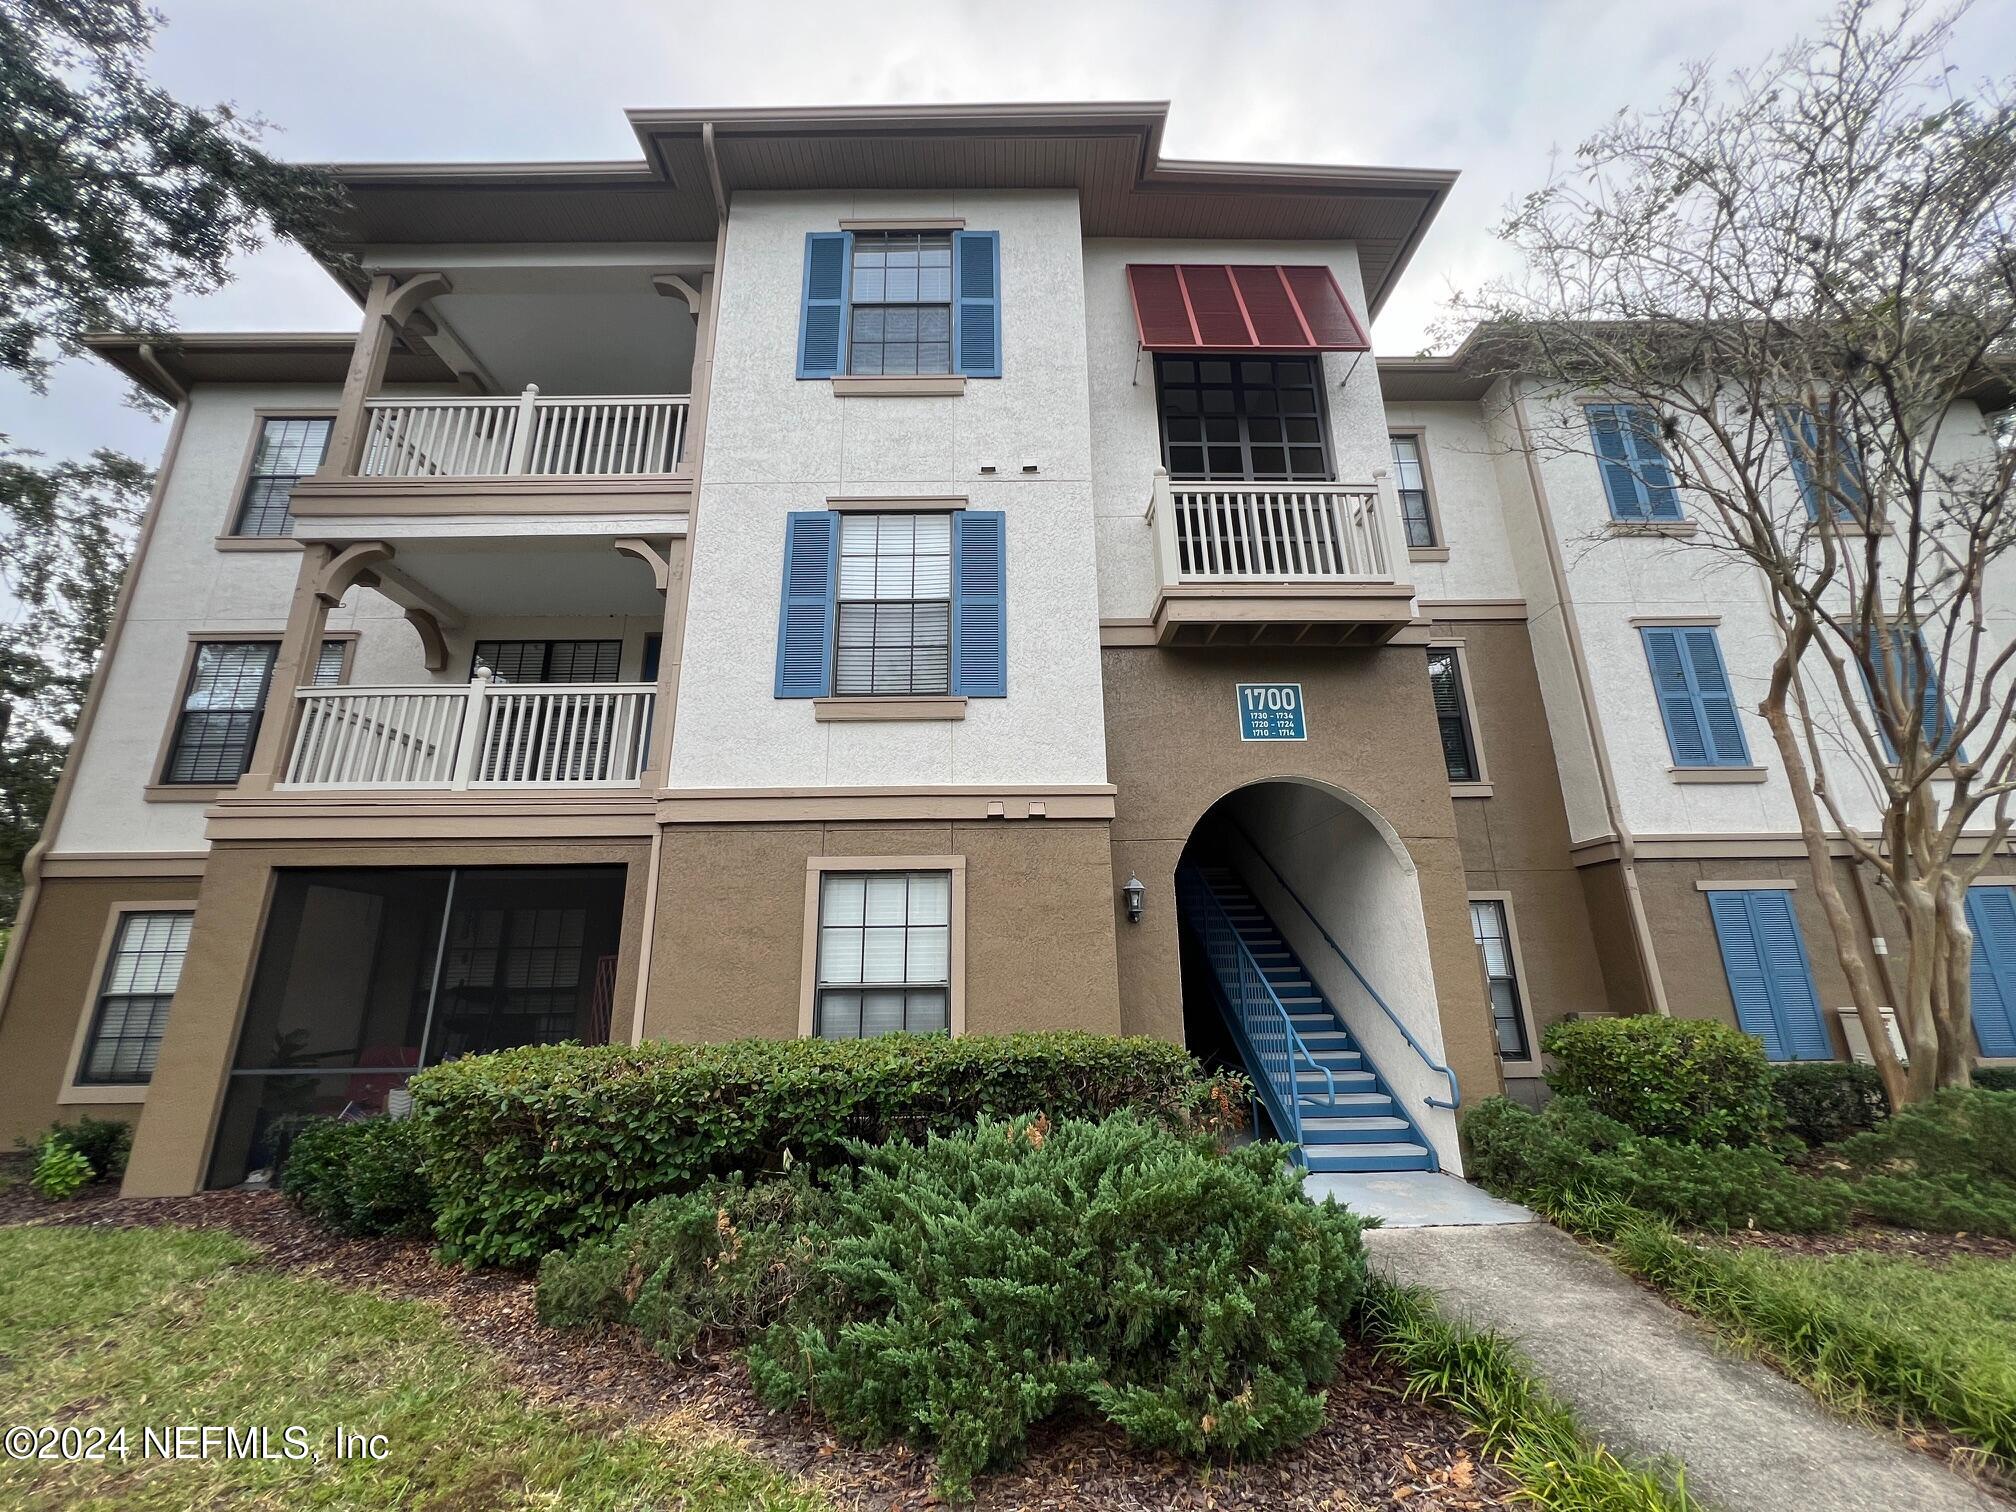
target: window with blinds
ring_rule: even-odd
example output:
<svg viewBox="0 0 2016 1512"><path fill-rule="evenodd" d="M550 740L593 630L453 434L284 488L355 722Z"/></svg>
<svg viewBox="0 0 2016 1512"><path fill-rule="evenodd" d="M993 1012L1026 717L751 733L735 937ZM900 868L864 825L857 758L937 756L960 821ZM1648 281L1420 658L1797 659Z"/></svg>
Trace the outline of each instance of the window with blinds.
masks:
<svg viewBox="0 0 2016 1512"><path fill-rule="evenodd" d="M850 373L876 375L949 374L952 370L952 233L945 232L860 234L853 235L848 366Z"/></svg>
<svg viewBox="0 0 2016 1512"><path fill-rule="evenodd" d="M234 526L235 536L282 537L292 535L294 523L290 511L291 493L300 480L316 471L325 456L333 419L326 417L270 417L263 419Z"/></svg>
<svg viewBox="0 0 2016 1512"><path fill-rule="evenodd" d="M930 1033L949 1029L951 874L947 872L826 873L820 885L815 1034L828 1039L854 1039L896 1032Z"/></svg>
<svg viewBox="0 0 2016 1512"><path fill-rule="evenodd" d="M263 714L279 644L276 640L199 642L161 778L165 784L228 785L236 782L248 765ZM333 686L341 683L345 656L342 641L322 642L311 681L313 686Z"/></svg>
<svg viewBox="0 0 2016 1512"><path fill-rule="evenodd" d="M952 517L948 514L849 514L840 517L834 692L840 695L943 695L950 687L952 610Z"/></svg>
<svg viewBox="0 0 2016 1512"><path fill-rule="evenodd" d="M473 656L474 666L488 669L496 681L510 683L614 683L619 677L622 646L621 640L529 640L521 641L484 641L476 643Z"/></svg>
<svg viewBox="0 0 2016 1512"><path fill-rule="evenodd" d="M1431 689L1448 779L1452 782L1475 782L1481 780L1476 744L1472 732L1457 649L1453 647L1434 647L1428 653Z"/></svg>
<svg viewBox="0 0 2016 1512"><path fill-rule="evenodd" d="M1530 1061L1532 1052L1512 947L1506 903L1496 899L1473 899L1470 903L1474 939L1482 959L1490 1000L1494 1030L1501 1060Z"/></svg>
<svg viewBox="0 0 2016 1512"><path fill-rule="evenodd" d="M151 1078L170 1006L186 956L193 916L187 911L139 911L124 913L119 922L75 1079L81 1085L145 1085Z"/></svg>

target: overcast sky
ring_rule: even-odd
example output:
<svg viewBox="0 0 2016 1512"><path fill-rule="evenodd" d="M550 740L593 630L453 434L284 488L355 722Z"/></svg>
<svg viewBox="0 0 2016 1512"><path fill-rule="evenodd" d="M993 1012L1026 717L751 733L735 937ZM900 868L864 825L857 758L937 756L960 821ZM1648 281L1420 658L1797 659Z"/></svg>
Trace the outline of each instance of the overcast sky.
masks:
<svg viewBox="0 0 2016 1512"><path fill-rule="evenodd" d="M1170 100L1164 151L1175 157L1452 168L1463 175L1373 331L1381 353L1420 352L1451 286L1472 285L1495 264L1489 229L1510 197L1537 184L1554 149L1569 150L1611 111L1664 94L1688 59L1711 55L1725 67L1752 61L1822 21L1826 0L1671 0L1659 5L1601 0L962 0L859 0L849 5L758 0L351 0L155 0L168 19L156 49L155 79L188 102L229 101L280 126L268 144L278 156L309 161L614 159L638 156L623 108L960 101ZM53 455L80 455L101 444L157 459L167 427L124 406L124 381L93 362L65 363L42 398L0 379L0 434ZM186 330L353 329L356 307L301 253L273 248L247 261L230 287L177 309ZM2016 0L1982 0L1962 22L1953 58L1964 74L2005 69L2016 56Z"/></svg>

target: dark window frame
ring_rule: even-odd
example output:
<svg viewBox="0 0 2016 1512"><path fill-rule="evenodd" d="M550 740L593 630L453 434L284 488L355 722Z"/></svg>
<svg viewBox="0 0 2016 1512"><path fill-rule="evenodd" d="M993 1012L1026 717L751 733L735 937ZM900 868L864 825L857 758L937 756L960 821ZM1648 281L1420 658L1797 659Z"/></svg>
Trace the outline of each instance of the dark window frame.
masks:
<svg viewBox="0 0 2016 1512"><path fill-rule="evenodd" d="M620 681L623 644L622 638L591 637L583 638L488 640L476 642L471 651L470 675L473 680L478 667L489 665L494 679L501 684L516 686L606 684ZM505 647L521 648L538 647L540 674L537 678L508 678L495 670L500 650ZM556 648L568 647L570 657L580 656L579 648L593 647L594 664L589 669L597 675L585 678L567 677L555 680L552 675ZM608 677L599 676L605 662L610 663Z"/></svg>
<svg viewBox="0 0 2016 1512"><path fill-rule="evenodd" d="M254 434L234 505L229 534L233 539L286 539L293 535L294 520L291 511L291 494L300 481L313 475L326 457L335 416L331 414L261 414L256 417ZM268 435L274 427L321 426L321 443L305 472L261 471L261 458L266 449ZM285 480L286 488L274 498L271 486ZM256 515L257 528L247 528ZM255 491L263 492L255 502Z"/></svg>
<svg viewBox="0 0 2016 1512"><path fill-rule="evenodd" d="M1510 901L1499 895L1470 896L1469 900L1474 943L1478 949L1494 1031L1494 1043L1501 1061L1523 1065L1535 1061L1534 1042L1522 980L1521 965ZM1477 911L1480 907L1494 911L1506 968L1503 976L1493 976L1477 926ZM1494 985L1503 981L1510 997L1510 1014L1500 1013ZM1510 1023L1519 1046L1516 1052L1506 1049L1498 1026Z"/></svg>
<svg viewBox="0 0 2016 1512"><path fill-rule="evenodd" d="M1321 354L1257 353L1232 355L1153 353L1158 428L1162 462L1173 480L1276 483L1316 483L1337 481L1336 461ZM1300 472L1292 465L1292 453L1309 447L1309 442L1287 442L1284 426L1282 441L1254 440L1250 421L1307 417L1284 417L1277 404L1282 388L1277 373L1274 383L1250 383L1244 371L1246 364L1263 363L1298 362L1310 369L1317 434L1322 459L1319 473ZM1238 472L1226 472L1212 466L1212 453L1227 450L1233 443L1201 439L1204 391L1229 386L1234 403L1229 413L1237 424L1240 467ZM1170 386L1195 388L1199 394L1200 440L1171 442L1170 423L1171 417ZM1255 471L1253 452L1255 445L1280 449L1287 472L1265 476ZM1246 397L1249 392L1272 392L1278 397L1274 414L1250 412ZM1196 448L1202 455L1202 471L1175 466L1173 447ZM1198 370L1195 380L1176 379L1167 372L1171 364L1189 363ZM1229 369L1225 383L1204 379L1204 368L1221 364Z"/></svg>
<svg viewBox="0 0 2016 1512"><path fill-rule="evenodd" d="M215 788L234 786L249 766L270 697L273 672L281 642L279 636L221 635L193 638L181 685L181 691L162 753L156 785L164 787ZM195 696L205 649L219 647L264 647L267 652L258 680L256 699L240 706L191 708L190 699ZM228 730L219 749L220 756L237 737L228 721L243 719L242 764L229 774L223 765L205 766L180 776L175 775L193 722L218 715L226 716ZM337 686L343 683L348 666L347 637L328 637L321 642L311 686Z"/></svg>
<svg viewBox="0 0 2016 1512"><path fill-rule="evenodd" d="M1434 660L1447 657L1449 668L1449 684L1455 704L1453 711L1445 712L1437 702L1435 710L1439 744L1443 752L1448 781L1453 784L1473 784L1485 781L1481 749L1477 736L1474 703L1470 693L1462 645L1431 645L1426 649L1430 664L1431 700L1434 696ZM1468 774L1460 776L1451 768L1450 722L1455 720Z"/></svg>
<svg viewBox="0 0 2016 1512"><path fill-rule="evenodd" d="M160 919L189 921L193 929L194 907L147 907L120 909L94 987L88 1027L79 1050L71 1081L75 1087L147 1086L151 1082L152 1066L137 1075L93 1074L92 1065L106 1026L109 1005L116 1000L130 1003L154 999L146 1029L138 1035L130 1033L130 1017L124 1021L119 1040L137 1039L142 1044L141 1059L147 1059L146 1043L151 1040L156 1054L166 1027L166 1020L186 959L189 943L186 930L175 971L176 981L165 993L158 990L147 992L112 992L111 987L121 959L127 934L136 921Z"/></svg>
<svg viewBox="0 0 2016 1512"><path fill-rule="evenodd" d="M1445 546L1428 458L1426 429L1417 427L1389 427L1388 438L1396 496L1400 503L1401 519L1409 550L1434 550ZM1413 464L1419 471L1420 487L1414 490L1405 486L1397 446L1402 440L1411 443L1415 450ZM1408 498L1409 494L1418 494L1420 499L1420 522L1425 529L1426 539L1415 540L1415 517L1409 513Z"/></svg>

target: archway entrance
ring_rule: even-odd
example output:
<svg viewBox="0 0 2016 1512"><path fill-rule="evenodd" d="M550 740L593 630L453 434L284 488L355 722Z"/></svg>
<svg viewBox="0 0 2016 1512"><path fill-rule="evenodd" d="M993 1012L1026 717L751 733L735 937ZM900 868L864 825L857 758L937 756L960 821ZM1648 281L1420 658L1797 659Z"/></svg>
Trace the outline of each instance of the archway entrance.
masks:
<svg viewBox="0 0 2016 1512"><path fill-rule="evenodd" d="M1252 1077L1264 1115L1280 1139L1299 1144L1311 1170L1374 1171L1437 1169L1454 1157L1453 1080L1443 1068L1442 1037L1419 885L1413 863L1390 824L1341 788L1287 777L1249 784L1222 797L1197 822L1179 859L1177 876L1186 1040L1205 1059L1240 1066Z"/></svg>

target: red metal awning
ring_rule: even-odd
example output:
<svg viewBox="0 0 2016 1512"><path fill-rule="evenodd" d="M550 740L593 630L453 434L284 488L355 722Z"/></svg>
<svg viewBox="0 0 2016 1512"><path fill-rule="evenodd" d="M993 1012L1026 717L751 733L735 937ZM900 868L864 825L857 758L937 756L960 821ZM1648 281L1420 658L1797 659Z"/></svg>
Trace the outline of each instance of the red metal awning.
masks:
<svg viewBox="0 0 2016 1512"><path fill-rule="evenodd" d="M1159 352L1234 353L1265 351L1368 351L1370 341L1329 268L1321 265L1195 265L1129 264L1127 272L1142 348Z"/></svg>

